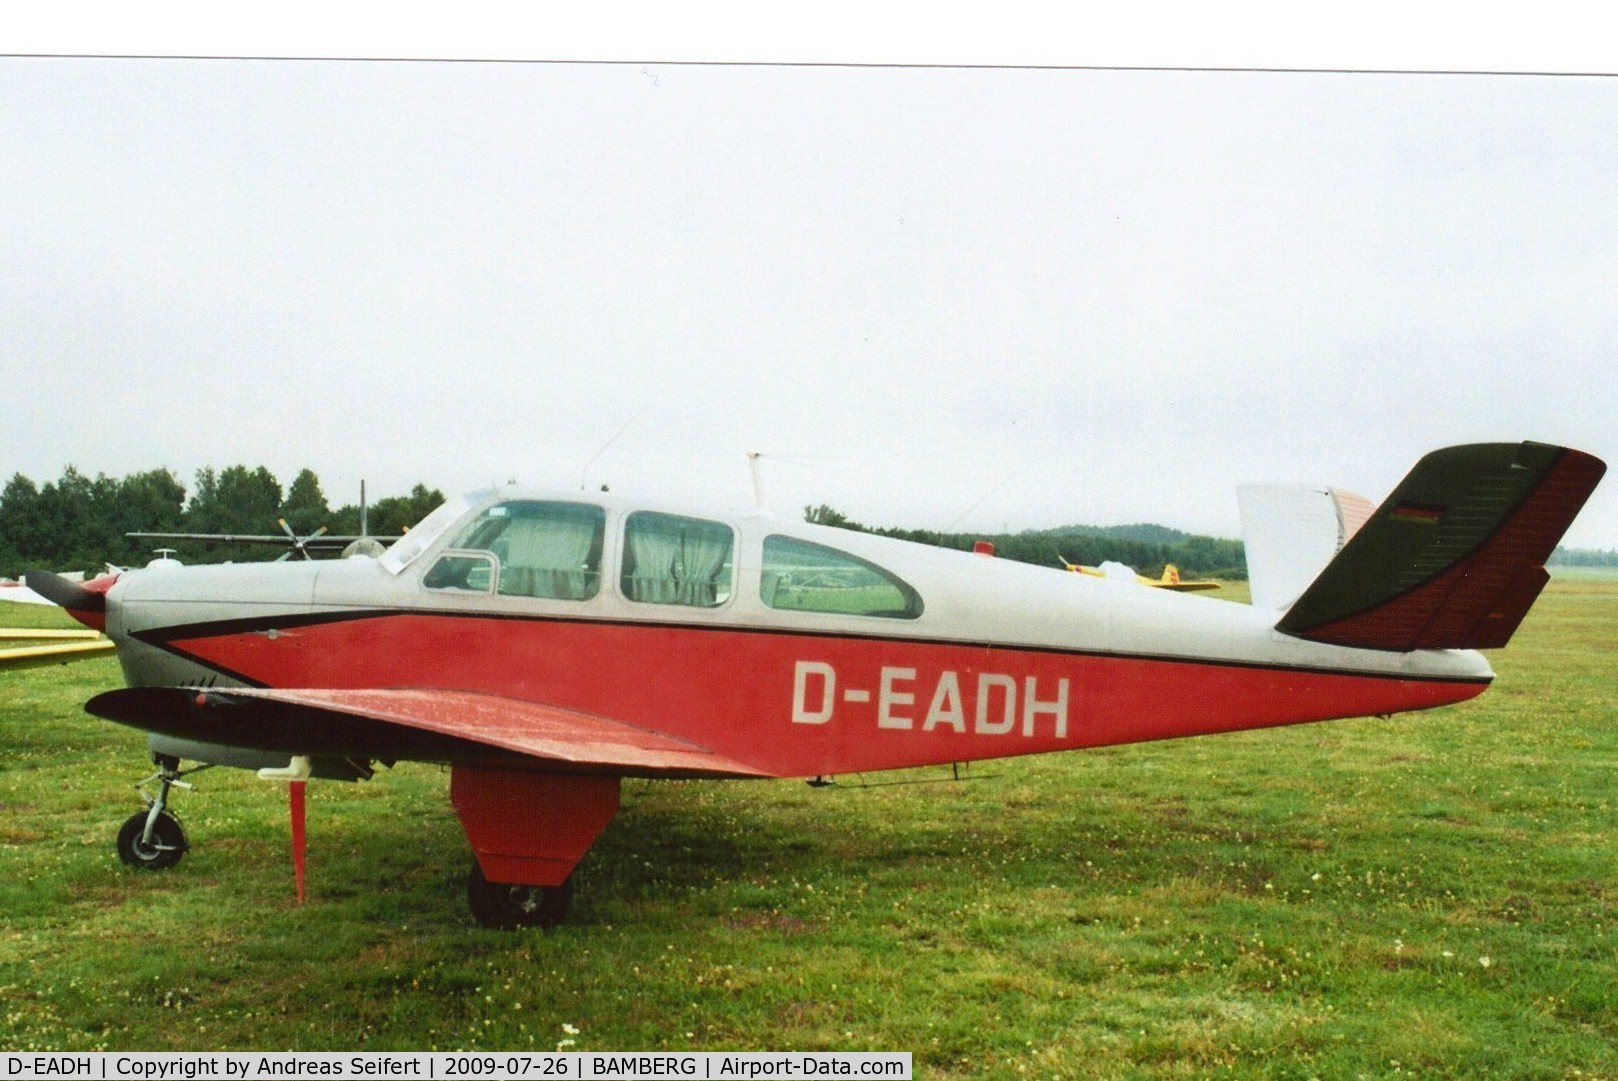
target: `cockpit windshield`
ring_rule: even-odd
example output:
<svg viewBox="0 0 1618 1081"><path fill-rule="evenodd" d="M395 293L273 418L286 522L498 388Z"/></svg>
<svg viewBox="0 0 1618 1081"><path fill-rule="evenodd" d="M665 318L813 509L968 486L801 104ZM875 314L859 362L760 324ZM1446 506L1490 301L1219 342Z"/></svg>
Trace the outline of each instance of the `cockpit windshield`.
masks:
<svg viewBox="0 0 1618 1081"><path fill-rule="evenodd" d="M447 501L425 517L389 548L379 561L392 573L398 574L440 537L446 530L486 497L490 493L483 491Z"/></svg>

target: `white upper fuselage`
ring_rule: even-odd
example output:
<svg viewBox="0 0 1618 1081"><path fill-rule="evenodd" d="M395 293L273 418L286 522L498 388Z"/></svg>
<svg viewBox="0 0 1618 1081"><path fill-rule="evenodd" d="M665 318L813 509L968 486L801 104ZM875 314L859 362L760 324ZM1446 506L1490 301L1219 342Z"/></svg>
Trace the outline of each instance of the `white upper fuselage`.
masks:
<svg viewBox="0 0 1618 1081"><path fill-rule="evenodd" d="M119 644L131 685L158 685L194 681L199 675L129 636L173 626L367 610L401 610L743 628L1190 660L1425 678L1486 679L1493 675L1482 655L1469 651L1386 652L1326 646L1274 632L1276 614L1240 604L1151 588L1126 580L1101 578L753 513L710 513L607 494L540 492L504 488L450 504L382 558L183 567L127 572L109 594L108 632ZM599 506L605 517L597 592L585 600L428 588L423 578L464 527L494 505L515 500L561 501ZM625 561L624 520L638 510L723 522L735 532L728 596L711 607L631 600L617 571ZM798 538L866 560L906 582L921 599L920 615L905 618L782 609L765 604L762 549L770 536Z"/></svg>

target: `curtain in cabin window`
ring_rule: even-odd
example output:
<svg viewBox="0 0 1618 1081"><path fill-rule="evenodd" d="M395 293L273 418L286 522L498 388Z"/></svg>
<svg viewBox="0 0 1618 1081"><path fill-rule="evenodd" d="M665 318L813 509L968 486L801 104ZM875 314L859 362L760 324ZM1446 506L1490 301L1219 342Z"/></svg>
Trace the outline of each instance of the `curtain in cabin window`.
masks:
<svg viewBox="0 0 1618 1081"><path fill-rule="evenodd" d="M626 551L621 586L626 597L634 601L714 608L729 598L733 532L729 527L716 522L652 512L638 512L629 516L625 529Z"/></svg>
<svg viewBox="0 0 1618 1081"><path fill-rule="evenodd" d="M466 529L452 548L488 551L499 559L501 569L497 591L501 594L556 599L581 600L595 596L599 588L599 565L606 513L598 506L565 502L535 501L513 501L492 506Z"/></svg>
<svg viewBox="0 0 1618 1081"><path fill-rule="evenodd" d="M596 525L588 517L566 513L515 517L501 536L501 571L499 593L576 600L586 599L596 592L598 578L589 558L596 542Z"/></svg>

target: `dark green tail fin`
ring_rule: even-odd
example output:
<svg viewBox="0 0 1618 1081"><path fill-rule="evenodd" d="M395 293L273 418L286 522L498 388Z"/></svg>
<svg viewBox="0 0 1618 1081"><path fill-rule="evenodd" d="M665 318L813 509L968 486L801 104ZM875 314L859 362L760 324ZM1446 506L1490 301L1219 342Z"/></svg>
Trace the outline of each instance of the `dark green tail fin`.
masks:
<svg viewBox="0 0 1618 1081"><path fill-rule="evenodd" d="M1606 470L1601 460L1576 450L1529 442L1518 444L1479 444L1442 449L1425 456L1279 621L1277 629L1294 636L1340 645L1395 651L1437 648L1496 648L1507 643L1548 579L1544 563Z"/></svg>

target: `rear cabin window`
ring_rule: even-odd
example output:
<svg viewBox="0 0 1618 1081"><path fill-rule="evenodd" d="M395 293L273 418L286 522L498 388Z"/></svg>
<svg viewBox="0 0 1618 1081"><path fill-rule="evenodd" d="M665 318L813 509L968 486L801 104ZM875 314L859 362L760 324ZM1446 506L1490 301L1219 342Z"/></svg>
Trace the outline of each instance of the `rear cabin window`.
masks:
<svg viewBox="0 0 1618 1081"><path fill-rule="evenodd" d="M469 524L439 558L423 580L427 588L493 591L502 595L586 601L599 593L605 518L604 509L590 504L550 501L512 501L491 506Z"/></svg>
<svg viewBox="0 0 1618 1081"><path fill-rule="evenodd" d="M764 540L760 590L765 605L781 610L911 619L918 617L924 608L918 592L896 576L863 559L824 545L772 534Z"/></svg>
<svg viewBox="0 0 1618 1081"><path fill-rule="evenodd" d="M630 601L698 607L716 607L725 603L732 593L734 534L730 527L718 522L654 512L635 512L626 519L623 567L620 584L623 593Z"/></svg>

